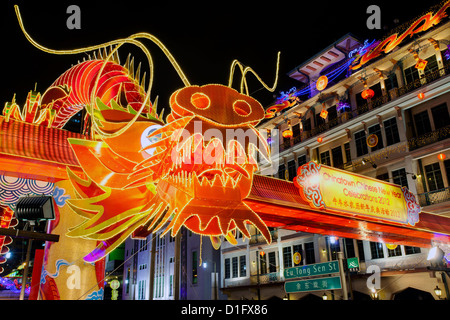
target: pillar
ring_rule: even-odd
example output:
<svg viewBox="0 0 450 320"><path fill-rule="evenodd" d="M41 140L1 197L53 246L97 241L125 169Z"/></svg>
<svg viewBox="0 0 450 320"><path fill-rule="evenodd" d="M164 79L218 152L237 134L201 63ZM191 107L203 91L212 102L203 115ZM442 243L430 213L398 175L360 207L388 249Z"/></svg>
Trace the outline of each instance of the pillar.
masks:
<svg viewBox="0 0 450 320"><path fill-rule="evenodd" d="M71 210L65 200L76 197L71 184L68 180L63 180L55 184L54 198L57 205L55 208L55 219L49 223L47 233L58 234L60 238L59 242L46 242L40 287L40 299L45 300L99 300L103 299L104 281L104 259L93 264L84 262L83 257L93 250L96 246L96 241L77 238L72 238L65 236L69 228L72 228L86 220Z"/></svg>

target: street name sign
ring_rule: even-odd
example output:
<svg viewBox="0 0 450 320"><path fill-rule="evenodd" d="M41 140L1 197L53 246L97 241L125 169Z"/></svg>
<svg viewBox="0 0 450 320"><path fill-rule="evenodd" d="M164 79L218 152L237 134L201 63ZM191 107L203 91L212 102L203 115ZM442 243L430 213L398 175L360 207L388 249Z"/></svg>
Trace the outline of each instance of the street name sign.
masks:
<svg viewBox="0 0 450 320"><path fill-rule="evenodd" d="M339 271L339 264L337 260L328 262L313 264L296 267L284 269L284 278L289 279L314 276L327 274L338 273Z"/></svg>
<svg viewBox="0 0 450 320"><path fill-rule="evenodd" d="M285 283L285 289L286 293L306 292L312 291L329 290L333 290L342 289L342 286L340 276L336 276L332 277L324 277L312 279L291 281Z"/></svg>

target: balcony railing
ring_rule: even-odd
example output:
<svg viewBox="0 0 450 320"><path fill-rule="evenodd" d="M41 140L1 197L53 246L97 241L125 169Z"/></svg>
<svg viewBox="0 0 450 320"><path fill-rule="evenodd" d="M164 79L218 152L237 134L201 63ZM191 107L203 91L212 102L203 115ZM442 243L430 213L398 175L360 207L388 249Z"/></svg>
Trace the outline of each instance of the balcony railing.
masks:
<svg viewBox="0 0 450 320"><path fill-rule="evenodd" d="M363 105L357 107L350 111L341 114L337 117L308 131L303 131L298 135L293 137L289 140L286 140L280 144L280 151L286 150L297 144L305 141L315 136L336 126L344 123L351 119L359 116L367 112L380 107L388 102L393 100L442 77L450 73L450 63L446 63L443 68L425 73L421 78L411 82L402 87L392 89L387 93L374 99L372 99Z"/></svg>
<svg viewBox="0 0 450 320"><path fill-rule="evenodd" d="M258 277L259 279L259 284L265 284L277 282L282 281L281 276L279 271L275 271L277 272L272 272L263 274L259 274L259 276L256 274L251 274L250 277L224 279L223 284L223 288L229 288L241 286L254 286L258 285Z"/></svg>
<svg viewBox="0 0 450 320"><path fill-rule="evenodd" d="M414 137L408 140L408 146L410 151L414 150L433 143L439 141L446 139L450 137L450 124L445 127L439 129L425 134L418 137Z"/></svg>
<svg viewBox="0 0 450 320"><path fill-rule="evenodd" d="M280 273L278 272L273 272L269 273L261 274L259 276L259 284L265 284L273 282L277 282L281 280ZM253 285L257 285L258 283L258 275L251 275L250 278L250 284Z"/></svg>
<svg viewBox="0 0 450 320"><path fill-rule="evenodd" d="M257 234L255 235L251 235L251 237L249 243L250 244L266 243L266 241L263 235L261 234ZM278 231L276 228L275 230L271 230L270 233L272 237L272 240L277 240L278 238Z"/></svg>
<svg viewBox="0 0 450 320"><path fill-rule="evenodd" d="M420 194L418 194L418 199L420 206L427 206L440 203L445 202L450 200L450 187L446 187L448 188L445 188Z"/></svg>

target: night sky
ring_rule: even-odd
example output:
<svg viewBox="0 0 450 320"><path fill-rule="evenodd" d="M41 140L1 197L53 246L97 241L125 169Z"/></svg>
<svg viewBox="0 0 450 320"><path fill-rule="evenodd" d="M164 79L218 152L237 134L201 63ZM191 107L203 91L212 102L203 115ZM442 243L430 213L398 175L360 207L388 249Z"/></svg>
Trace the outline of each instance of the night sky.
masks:
<svg viewBox="0 0 450 320"><path fill-rule="evenodd" d="M279 92L301 84L285 76L288 72L346 34L351 33L359 39L378 39L396 26L394 19L398 19L400 24L418 16L436 2L430 2L422 7L407 1L348 1L201 1L94 1L58 1L51 4L47 1L8 1L1 1L0 7L2 71L2 85L0 89L0 106L12 99L14 93L19 104L24 103L27 93L37 85L37 90L42 93L61 74L86 55L58 56L39 51L26 40L17 23L13 5L18 4L28 33L39 43L52 49L71 49L103 43L139 32L148 32L159 38L172 53L184 71L191 84L202 85L210 83L227 84L230 66L234 58L254 69L268 85L273 86L277 52L281 50L280 81L275 93L268 92L249 74L250 93L266 107ZM143 40L151 53L155 63L154 84L151 95L152 102L158 94L160 106L168 106L169 95L183 85L175 71L159 49L149 41ZM381 10L382 30L369 30L365 25L369 15L365 11L370 4L378 4ZM81 10L81 30L69 30L65 24L70 15L66 11L70 4L77 4ZM142 61L141 75L146 69L146 58L134 46L128 45L119 50L122 63L130 51L135 57L135 66ZM235 76L235 85L240 80Z"/></svg>

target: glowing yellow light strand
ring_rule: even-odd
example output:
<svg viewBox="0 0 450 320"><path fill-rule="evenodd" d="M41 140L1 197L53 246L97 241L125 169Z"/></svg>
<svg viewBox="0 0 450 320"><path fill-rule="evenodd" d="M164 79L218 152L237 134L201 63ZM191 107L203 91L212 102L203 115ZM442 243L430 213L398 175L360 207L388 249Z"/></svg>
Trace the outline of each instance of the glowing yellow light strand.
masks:
<svg viewBox="0 0 450 320"><path fill-rule="evenodd" d="M228 87L232 87L233 78L236 65L240 68L242 75L240 87L240 92L243 93L245 88L246 94L249 95L248 91L248 87L246 77L246 73L251 72L263 86L267 91L274 92L278 82L279 67L280 59L281 52L278 52L277 56L276 71L275 80L273 86L269 87L259 76L251 67L247 67L243 68L243 66L238 60L234 60L231 65L229 78Z"/></svg>
<svg viewBox="0 0 450 320"><path fill-rule="evenodd" d="M15 5L15 11L20 27L26 38L30 43L40 50L52 54L57 54L61 55L82 53L96 50L110 46L115 46L115 47L108 56L97 76L94 89L97 87L101 72L105 67L107 62L113 55L117 51L120 46L126 43L130 43L135 45L141 49L145 54L148 60L150 69L149 85L148 86L147 94L139 110L132 120L125 126L116 132L112 133L103 132L98 126L95 120L92 121L93 126L96 131L102 135L108 137L118 136L128 129L137 119L140 115L148 101L153 83L153 61L150 52L140 41L134 40L140 38L145 38L150 40L156 44L164 53L175 69L186 87L187 86L191 85L176 61L167 48L163 45L161 41L152 35L147 33L140 33L129 36L131 37L116 40L97 45L77 49L65 50L56 50L44 47L38 43L26 32L20 12L19 7ZM95 97L91 96L91 102L95 101ZM92 116L93 114L93 105L90 109Z"/></svg>
<svg viewBox="0 0 450 320"><path fill-rule="evenodd" d="M37 48L45 52L56 54L72 54L83 53L87 51L91 51L129 41L131 42L130 39L143 38L149 39L157 45L161 49L172 64L182 80L185 86L189 86L190 84L180 67L172 55L167 48L163 45L161 41L154 36L150 34L146 33L140 33L134 34L128 37L129 38L115 40L98 45L91 46L83 48L68 50L55 50L47 48L39 44L31 38L31 37L25 30L18 5L15 5L15 10L18 21L23 33L29 42L33 44Z"/></svg>

